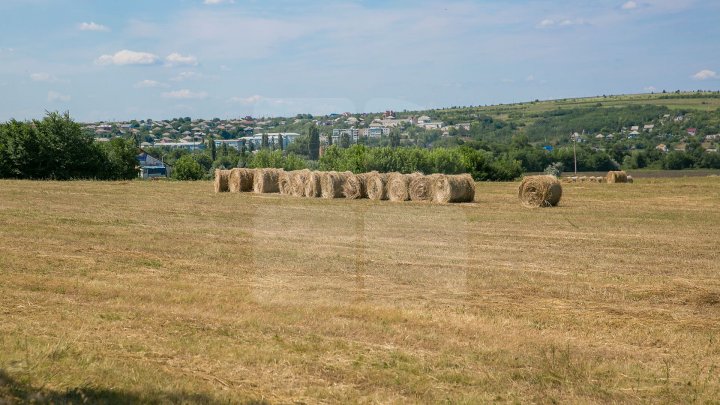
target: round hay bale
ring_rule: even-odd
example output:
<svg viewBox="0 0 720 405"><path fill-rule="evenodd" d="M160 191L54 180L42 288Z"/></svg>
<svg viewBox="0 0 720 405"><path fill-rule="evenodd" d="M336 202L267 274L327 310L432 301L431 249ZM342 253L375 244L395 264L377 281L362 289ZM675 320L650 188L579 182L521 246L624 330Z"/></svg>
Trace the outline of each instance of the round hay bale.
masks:
<svg viewBox="0 0 720 405"><path fill-rule="evenodd" d="M578 181L578 177L577 176L573 176L569 179L571 179L571 183L572 181L573 183Z"/></svg>
<svg viewBox="0 0 720 405"><path fill-rule="evenodd" d="M588 181L588 180L587 176L580 176L578 179L579 182L584 182Z"/></svg>
<svg viewBox="0 0 720 405"><path fill-rule="evenodd" d="M533 208L538 207L543 207L556 206L560 201L562 194L562 186L555 176L547 175L541 175L537 176L528 176L523 179L520 185L518 195L521 202L524 206Z"/></svg>
<svg viewBox="0 0 720 405"><path fill-rule="evenodd" d="M321 196L321 182L322 172L312 171L307 176L305 185L304 190L304 196L316 198Z"/></svg>
<svg viewBox="0 0 720 405"><path fill-rule="evenodd" d="M387 174L386 190L388 199L395 202L409 200L409 188L410 176L396 172Z"/></svg>
<svg viewBox="0 0 720 405"><path fill-rule="evenodd" d="M280 191L279 186L279 175L285 171L281 169L269 168L265 168L263 169L256 169L254 177L253 190L256 193L277 193Z"/></svg>
<svg viewBox="0 0 720 405"><path fill-rule="evenodd" d="M597 178L594 176L588 176L587 178L587 182L593 183L597 183Z"/></svg>
<svg viewBox="0 0 720 405"><path fill-rule="evenodd" d="M632 176L631 175L627 175L627 183L633 183L633 181L634 181Z"/></svg>
<svg viewBox="0 0 720 405"><path fill-rule="evenodd" d="M598 176L597 178L596 176L596 181L599 183L604 183L606 181L605 177Z"/></svg>
<svg viewBox="0 0 720 405"><path fill-rule="evenodd" d="M372 200L387 200L386 175L375 171L366 173L364 178L365 182L365 187L367 194L368 198Z"/></svg>
<svg viewBox="0 0 720 405"><path fill-rule="evenodd" d="M254 170L250 169L240 168L235 168L230 171L229 180L229 185L228 187L230 192L247 192L252 191L253 186Z"/></svg>
<svg viewBox="0 0 720 405"><path fill-rule="evenodd" d="M229 192L229 184L230 170L226 170L216 169L215 172L214 187L215 193L224 192Z"/></svg>
<svg viewBox="0 0 720 405"><path fill-rule="evenodd" d="M433 176L433 201L440 203L450 203L473 202L475 195L475 184L474 180L470 174L450 175L439 174Z"/></svg>
<svg viewBox="0 0 720 405"><path fill-rule="evenodd" d="M434 182L439 175L435 174L430 176L421 175L411 178L408 191L410 200L415 201L431 201L434 196Z"/></svg>
<svg viewBox="0 0 720 405"><path fill-rule="evenodd" d="M321 190L321 194L322 198L332 199L333 198L343 198L343 192L342 188L343 184L343 174L333 171L329 172L323 172L320 179Z"/></svg>
<svg viewBox="0 0 720 405"><path fill-rule="evenodd" d="M354 199L367 198L367 192L366 188L365 183L366 174L358 174L356 175L351 173L344 179L343 186L343 193L346 199Z"/></svg>
<svg viewBox="0 0 720 405"><path fill-rule="evenodd" d="M606 177L607 183L626 183L627 181L627 173L624 171L609 171Z"/></svg>
<svg viewBox="0 0 720 405"><path fill-rule="evenodd" d="M294 175L291 179L291 195L298 197L305 197L305 192L306 184L311 172L307 169L295 171Z"/></svg>

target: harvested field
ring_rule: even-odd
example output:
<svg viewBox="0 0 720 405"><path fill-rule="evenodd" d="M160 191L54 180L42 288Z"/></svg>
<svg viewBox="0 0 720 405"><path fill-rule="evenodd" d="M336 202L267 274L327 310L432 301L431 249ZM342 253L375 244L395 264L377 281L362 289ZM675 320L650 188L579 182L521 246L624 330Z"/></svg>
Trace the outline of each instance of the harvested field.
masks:
<svg viewBox="0 0 720 405"><path fill-rule="evenodd" d="M649 179L636 177L634 184L601 185L577 182L563 185L562 203L553 209L529 210L517 203L518 183L479 183L474 203L449 205L287 198L278 194L214 193L211 182L0 182L0 402L20 402L28 398L94 403L155 402L389 403L619 403L710 403L720 398L720 287L717 240L720 223L720 178Z"/></svg>

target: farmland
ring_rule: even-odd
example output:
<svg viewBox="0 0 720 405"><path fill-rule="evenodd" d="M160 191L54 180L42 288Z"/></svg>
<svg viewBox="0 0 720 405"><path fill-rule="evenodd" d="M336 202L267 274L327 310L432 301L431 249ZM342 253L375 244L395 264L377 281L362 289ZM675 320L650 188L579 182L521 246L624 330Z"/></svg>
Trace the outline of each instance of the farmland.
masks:
<svg viewBox="0 0 720 405"><path fill-rule="evenodd" d="M712 401L720 397L720 293L718 235L720 227L720 177L653 178L638 176L634 184L564 184L561 205L548 209L525 209L517 202L517 183L478 183L474 204L445 205L291 198L279 195L213 194L210 182L59 182L0 180L0 400L120 402L387 402L672 402Z"/></svg>

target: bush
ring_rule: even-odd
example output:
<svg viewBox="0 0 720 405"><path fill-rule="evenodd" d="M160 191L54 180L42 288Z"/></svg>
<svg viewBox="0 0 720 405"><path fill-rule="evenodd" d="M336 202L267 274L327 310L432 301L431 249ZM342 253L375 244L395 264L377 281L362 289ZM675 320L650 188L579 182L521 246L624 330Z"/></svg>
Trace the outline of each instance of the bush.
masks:
<svg viewBox="0 0 720 405"><path fill-rule="evenodd" d="M185 155L178 159L176 162L172 172L172 177L177 180L200 180L205 176L205 172L202 166L190 155Z"/></svg>

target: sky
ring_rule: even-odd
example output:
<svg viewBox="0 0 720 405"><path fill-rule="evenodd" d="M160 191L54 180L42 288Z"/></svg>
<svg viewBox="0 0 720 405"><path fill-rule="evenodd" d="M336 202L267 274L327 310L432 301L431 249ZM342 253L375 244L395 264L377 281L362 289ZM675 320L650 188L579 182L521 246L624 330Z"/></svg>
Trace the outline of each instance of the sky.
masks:
<svg viewBox="0 0 720 405"><path fill-rule="evenodd" d="M299 113L322 114L349 112L355 113L482 105L598 95L685 90L720 90L720 0L505 0L501 1L411 0L388 1L194 0L0 0L0 121L40 118L48 111L68 111L75 120L86 122L109 120L191 118L233 118L247 116L293 116Z"/></svg>

